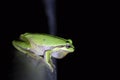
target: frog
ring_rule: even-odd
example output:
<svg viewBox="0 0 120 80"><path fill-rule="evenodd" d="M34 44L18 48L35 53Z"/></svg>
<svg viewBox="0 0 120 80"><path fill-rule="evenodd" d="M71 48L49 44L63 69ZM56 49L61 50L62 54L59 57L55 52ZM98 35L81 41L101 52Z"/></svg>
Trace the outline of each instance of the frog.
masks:
<svg viewBox="0 0 120 80"><path fill-rule="evenodd" d="M43 33L23 33L25 34L21 34L19 38L19 40L13 40L12 43L15 48L19 51L25 54L35 58L42 58L44 62L48 65L49 69L53 72L53 68L55 67L53 63L52 58L59 59L60 59L64 58L67 54L72 53L73 53L75 49L73 43L71 39L64 39L64 38L49 34Z"/></svg>

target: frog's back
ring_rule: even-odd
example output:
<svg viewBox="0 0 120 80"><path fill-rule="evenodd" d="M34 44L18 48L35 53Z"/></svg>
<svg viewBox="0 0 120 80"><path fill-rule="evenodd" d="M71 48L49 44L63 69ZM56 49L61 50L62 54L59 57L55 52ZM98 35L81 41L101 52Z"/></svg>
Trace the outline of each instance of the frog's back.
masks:
<svg viewBox="0 0 120 80"><path fill-rule="evenodd" d="M35 33L35 34L26 33L23 35L27 37L26 38L33 41L39 45L57 45L55 44L59 45L64 44L66 41L66 39L59 37L47 34L39 34Z"/></svg>

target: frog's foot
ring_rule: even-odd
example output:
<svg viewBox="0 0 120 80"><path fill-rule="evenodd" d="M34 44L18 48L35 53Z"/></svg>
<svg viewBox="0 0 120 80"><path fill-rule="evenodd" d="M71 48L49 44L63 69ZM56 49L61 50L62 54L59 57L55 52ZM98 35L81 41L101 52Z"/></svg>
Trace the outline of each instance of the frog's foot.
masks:
<svg viewBox="0 0 120 80"><path fill-rule="evenodd" d="M54 71L55 65L53 64L47 63L48 66L52 73Z"/></svg>

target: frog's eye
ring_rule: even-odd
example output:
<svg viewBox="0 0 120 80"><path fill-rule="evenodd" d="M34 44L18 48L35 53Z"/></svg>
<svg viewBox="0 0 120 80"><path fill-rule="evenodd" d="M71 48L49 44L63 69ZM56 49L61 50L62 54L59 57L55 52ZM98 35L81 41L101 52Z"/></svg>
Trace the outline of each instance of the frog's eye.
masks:
<svg viewBox="0 0 120 80"><path fill-rule="evenodd" d="M66 48L71 48L71 45L68 43L66 43Z"/></svg>

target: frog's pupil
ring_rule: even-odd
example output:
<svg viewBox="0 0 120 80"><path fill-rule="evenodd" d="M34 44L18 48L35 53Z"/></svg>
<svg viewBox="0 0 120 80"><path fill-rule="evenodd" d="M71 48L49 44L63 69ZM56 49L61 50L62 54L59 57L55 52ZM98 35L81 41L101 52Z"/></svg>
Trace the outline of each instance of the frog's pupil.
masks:
<svg viewBox="0 0 120 80"><path fill-rule="evenodd" d="M71 46L68 44L66 44L66 48L70 48Z"/></svg>

